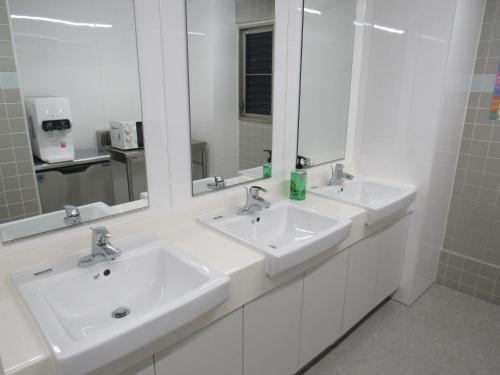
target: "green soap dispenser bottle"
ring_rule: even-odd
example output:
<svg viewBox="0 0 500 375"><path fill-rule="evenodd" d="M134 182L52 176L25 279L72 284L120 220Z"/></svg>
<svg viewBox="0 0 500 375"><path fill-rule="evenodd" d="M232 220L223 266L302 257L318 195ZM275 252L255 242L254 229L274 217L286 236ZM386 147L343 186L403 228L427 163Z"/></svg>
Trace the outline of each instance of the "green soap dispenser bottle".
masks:
<svg viewBox="0 0 500 375"><path fill-rule="evenodd" d="M302 156L297 155L296 169L291 172L290 186L290 199L298 201L305 200L306 195L307 179L307 171L303 168L309 164L308 159Z"/></svg>
<svg viewBox="0 0 500 375"><path fill-rule="evenodd" d="M266 163L264 163L263 168L263 176L264 178L268 178L272 177L272 150L267 149L263 150L263 151L268 153L268 157Z"/></svg>

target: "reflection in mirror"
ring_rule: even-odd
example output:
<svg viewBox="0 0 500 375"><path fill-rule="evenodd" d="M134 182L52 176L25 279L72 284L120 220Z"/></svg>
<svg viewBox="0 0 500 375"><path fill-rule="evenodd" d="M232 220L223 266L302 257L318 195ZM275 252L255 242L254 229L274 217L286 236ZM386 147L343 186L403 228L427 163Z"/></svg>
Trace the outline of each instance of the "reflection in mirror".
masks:
<svg viewBox="0 0 500 375"><path fill-rule="evenodd" d="M274 0L186 0L189 77L193 195L216 190L257 179L271 177L272 149L272 109Z"/></svg>
<svg viewBox="0 0 500 375"><path fill-rule="evenodd" d="M90 0L10 0L8 5L11 29L7 23L0 30L3 55L1 70L2 97L0 127L0 235L4 242L148 206L147 189L135 24L134 4L132 0L107 0L102 2Z"/></svg>
<svg viewBox="0 0 500 375"><path fill-rule="evenodd" d="M302 56L298 148L298 154L310 159L312 165L338 160L344 157L347 131L354 38L356 14L356 0L304 0L303 16Z"/></svg>

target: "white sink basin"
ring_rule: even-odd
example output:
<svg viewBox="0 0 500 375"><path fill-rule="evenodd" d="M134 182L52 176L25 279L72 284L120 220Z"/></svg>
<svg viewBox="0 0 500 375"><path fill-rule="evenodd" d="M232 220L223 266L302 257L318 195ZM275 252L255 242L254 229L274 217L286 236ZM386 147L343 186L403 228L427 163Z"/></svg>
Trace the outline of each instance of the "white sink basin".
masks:
<svg viewBox="0 0 500 375"><path fill-rule="evenodd" d="M272 204L270 208L250 215L237 215L237 209L232 209L198 218L200 221L221 232L252 246L267 256L266 271L269 276L273 276L281 272L304 262L313 257L338 244L349 235L352 223L350 219L341 219L323 215L317 212L285 201Z"/></svg>
<svg viewBox="0 0 500 375"><path fill-rule="evenodd" d="M7 223L0 225L0 234L3 241L9 241L41 233L58 229L67 226L64 220L66 215L64 210L60 210L49 213ZM79 209L82 222L87 222L109 216L118 213L113 208L102 202L95 202L95 203L79 206Z"/></svg>
<svg viewBox="0 0 500 375"><path fill-rule="evenodd" d="M153 237L142 236L117 245L122 249L122 255L116 260L99 264L86 268L77 268L77 257L72 257L55 264L47 265L12 275L13 280L53 352L56 363L61 374L86 374L118 359L170 333L200 316L223 302L229 295L229 278L220 273L205 266L168 244ZM42 272L48 269L53 271Z"/></svg>
<svg viewBox="0 0 500 375"><path fill-rule="evenodd" d="M416 194L416 189L410 186L400 185L382 181L375 180L364 177L356 177L350 181L344 181L342 185L336 185L310 188L311 192L324 197L340 201L360 207L367 211L367 219L366 224L370 225L376 222L393 215L407 208L414 201Z"/></svg>

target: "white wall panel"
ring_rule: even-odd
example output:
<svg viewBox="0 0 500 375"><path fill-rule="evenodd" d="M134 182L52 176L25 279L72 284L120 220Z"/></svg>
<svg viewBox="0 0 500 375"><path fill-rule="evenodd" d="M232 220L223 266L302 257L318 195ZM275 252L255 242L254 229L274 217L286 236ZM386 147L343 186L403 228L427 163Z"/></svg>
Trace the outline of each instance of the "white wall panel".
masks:
<svg viewBox="0 0 500 375"><path fill-rule="evenodd" d="M446 125L448 114L443 113L447 98L446 93L452 83L456 61L453 56L460 54L467 63L459 69L463 84L459 90L467 91L469 79L462 79L472 73L473 50L478 38L483 1L467 2L470 9L466 12L453 0L437 1L385 0L367 1L367 7L359 105L354 144L353 158L359 173L415 185L418 189L415 212L410 223L408 242L403 274L403 285L396 297L405 303L411 303L428 287L434 282L439 250L441 246L451 187L450 173L453 169L458 151L456 145L461 132L458 125ZM458 111L463 111L467 98L457 99ZM463 33L464 27L468 30L468 34Z"/></svg>

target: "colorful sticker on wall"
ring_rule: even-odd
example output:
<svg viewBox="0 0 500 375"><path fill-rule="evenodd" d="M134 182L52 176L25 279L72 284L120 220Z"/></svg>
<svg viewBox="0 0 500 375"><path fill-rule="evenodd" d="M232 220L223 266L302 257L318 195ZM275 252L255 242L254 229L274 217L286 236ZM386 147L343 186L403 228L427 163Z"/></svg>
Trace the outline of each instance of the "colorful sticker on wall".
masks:
<svg viewBox="0 0 500 375"><path fill-rule="evenodd" d="M490 107L489 119L492 120L498 120L499 118L500 104L500 63L497 69L495 87L494 89Z"/></svg>

